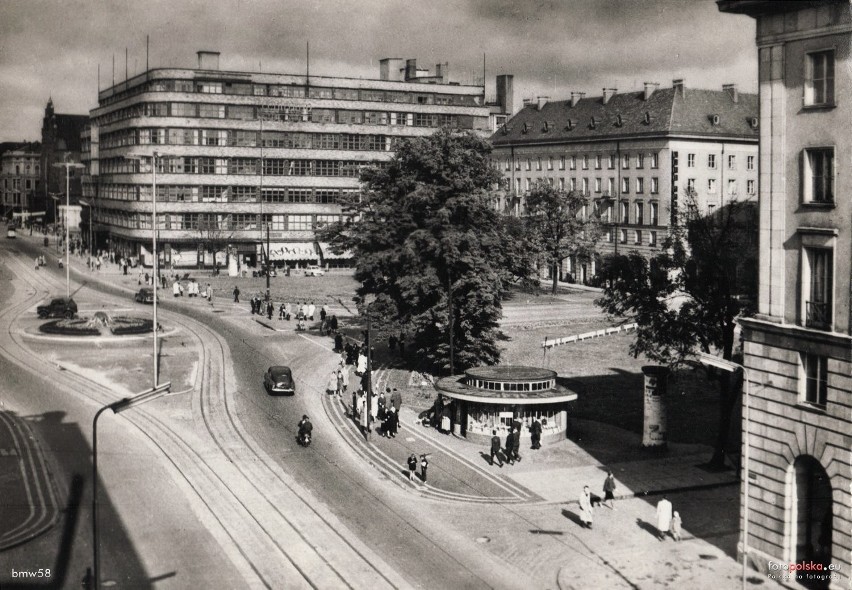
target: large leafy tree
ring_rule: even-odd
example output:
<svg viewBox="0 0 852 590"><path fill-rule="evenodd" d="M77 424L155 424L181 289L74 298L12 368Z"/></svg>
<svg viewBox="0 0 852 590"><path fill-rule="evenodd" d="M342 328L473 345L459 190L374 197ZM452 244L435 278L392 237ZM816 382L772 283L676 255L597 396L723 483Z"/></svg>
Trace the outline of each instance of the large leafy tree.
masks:
<svg viewBox="0 0 852 590"><path fill-rule="evenodd" d="M653 361L674 366L688 360L698 352L720 352L724 359L730 360L734 357L736 318L752 314L757 284L756 205L750 202L731 202L712 214L702 216L693 193L687 193L677 224L663 244L663 251L649 260L636 252L608 257L601 272L604 289L598 305L611 316L632 319L639 325L630 351L635 355L642 354ZM718 429L712 464L721 467L724 463L727 436L738 391L726 374L718 376L720 397Z"/></svg>
<svg viewBox="0 0 852 590"><path fill-rule="evenodd" d="M359 296L374 295L384 314L404 326L408 349L433 368L450 368L450 336L453 344L453 368L457 370L480 364L493 364L499 361L498 341L504 337L497 326L501 315L501 302L513 277L513 270L522 267L511 239L502 230L505 221L495 209L492 191L499 181L499 173L490 165L490 144L473 134L443 129L428 137L401 141L393 158L386 167L364 169L361 174L362 192L346 203L347 220L320 230L320 239L330 242L336 251L351 250L356 262L355 278L360 282Z"/></svg>
<svg viewBox="0 0 852 590"><path fill-rule="evenodd" d="M587 196L579 192L559 190L547 182L539 180L533 186L525 198L525 219L528 233L543 261L552 272L552 292L556 294L559 275L559 267L563 260L572 256L580 260L587 260L594 256L594 247L601 234L600 224Z"/></svg>

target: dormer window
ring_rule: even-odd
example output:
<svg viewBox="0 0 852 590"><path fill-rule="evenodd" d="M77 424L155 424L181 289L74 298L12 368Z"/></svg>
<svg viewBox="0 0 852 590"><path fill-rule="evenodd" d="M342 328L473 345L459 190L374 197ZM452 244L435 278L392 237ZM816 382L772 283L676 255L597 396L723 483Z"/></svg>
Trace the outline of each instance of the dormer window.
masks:
<svg viewBox="0 0 852 590"><path fill-rule="evenodd" d="M591 129L595 129L597 125L597 121L596 121L595 117L592 117L590 123L590 127Z"/></svg>
<svg viewBox="0 0 852 590"><path fill-rule="evenodd" d="M650 124L651 120L651 117L650 112L646 111L644 117L644 122L646 125Z"/></svg>
<svg viewBox="0 0 852 590"><path fill-rule="evenodd" d="M710 120L713 126L718 126L720 123L720 116L717 114L714 114L710 115Z"/></svg>
<svg viewBox="0 0 852 590"><path fill-rule="evenodd" d="M529 130L529 126L528 123L525 122L523 125L522 132L523 134L527 134Z"/></svg>
<svg viewBox="0 0 852 590"><path fill-rule="evenodd" d="M570 118L567 120L566 129L568 130L572 130L574 127L574 123Z"/></svg>
<svg viewBox="0 0 852 590"><path fill-rule="evenodd" d="M618 127L622 127L623 123L622 117L619 113L617 116L616 114L616 126Z"/></svg>

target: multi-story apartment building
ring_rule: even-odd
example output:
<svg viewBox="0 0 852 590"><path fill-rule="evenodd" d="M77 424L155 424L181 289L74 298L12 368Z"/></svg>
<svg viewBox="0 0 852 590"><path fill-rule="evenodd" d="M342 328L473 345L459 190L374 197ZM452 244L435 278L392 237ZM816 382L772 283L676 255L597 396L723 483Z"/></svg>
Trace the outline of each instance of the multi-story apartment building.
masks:
<svg viewBox="0 0 852 590"><path fill-rule="evenodd" d="M94 202L98 226L109 233L112 247L129 255L139 255L150 264L152 176L150 166L156 163L158 228L162 262L176 266L223 264L256 265L269 234L271 260L279 264L335 263L336 256L315 240L315 229L344 215L339 202L344 194L359 191L359 168L389 162L399 139L429 135L442 125L488 135L490 108L485 104L483 87L450 83L446 64L439 64L434 73L417 67L416 60L381 59L379 79L369 79L220 71L217 52L200 52L197 69L154 69L99 93L99 106L91 111L89 127L84 134L85 158L89 168L83 192Z"/></svg>
<svg viewBox="0 0 852 590"><path fill-rule="evenodd" d="M38 143L32 144L23 143L19 144L6 144L0 145L0 201L2 205L4 219L11 219L15 213L20 214L28 214L34 212L33 206L35 202L34 196L40 188L41 163L40 165L41 147Z"/></svg>
<svg viewBox="0 0 852 590"><path fill-rule="evenodd" d="M687 191L693 191L701 209L708 212L733 200L756 199L758 173L757 164L758 110L757 95L740 93L735 85L727 85L720 91L687 88L682 80L675 80L671 88L659 89L657 84L646 83L644 91L618 94L615 89L604 89L601 97L586 98L583 93L571 93L571 100L549 101L545 96L525 103L521 111L491 137L494 145L493 160L505 179L505 200L499 206L522 215L524 207L523 195L540 179L566 191L579 191L591 197L606 226L598 251L600 255L636 250L650 256L657 252L667 234L680 196L682 200ZM588 263L565 259L561 273L571 273L577 281L584 282L596 274L596 260Z"/></svg>
<svg viewBox="0 0 852 590"><path fill-rule="evenodd" d="M743 321L744 361L750 383L750 418L743 423L744 434L751 447L750 494L742 502L748 516L747 552L752 563L765 572L769 563L812 562L838 568L833 571L778 572L813 587L849 588L852 569L852 318L850 311L850 283L852 272L852 182L844 167L852 155L852 137L848 131L852 110L848 98L852 92L852 11L849 0L790 2L718 0L720 10L756 18L760 93L760 130L759 247L760 262L758 316ZM818 573L833 576L819 585L813 576Z"/></svg>

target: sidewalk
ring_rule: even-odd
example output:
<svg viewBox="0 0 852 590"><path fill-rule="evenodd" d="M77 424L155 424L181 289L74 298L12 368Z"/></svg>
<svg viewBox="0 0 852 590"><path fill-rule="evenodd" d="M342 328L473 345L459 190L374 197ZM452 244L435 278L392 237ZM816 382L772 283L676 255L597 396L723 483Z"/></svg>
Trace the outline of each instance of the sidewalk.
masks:
<svg viewBox="0 0 852 590"><path fill-rule="evenodd" d="M334 425L359 456L366 457L373 467L401 485L415 488L421 495L458 501L483 502L574 503L584 485L589 485L594 493L602 495L601 487L608 468L614 472L617 485L616 498L638 497L738 484L738 475L734 470L710 471L704 467L713 450L702 445L671 444L666 451L641 449L640 436L603 424L571 424L579 433L594 428L594 434L581 434L581 440L566 440L535 450L529 449L529 439L525 439L521 451L522 461L513 465L491 466L489 449L454 435L448 435L420 424L414 411L403 405L400 414L400 432L394 439L383 437L374 429L369 443L351 417L351 393L341 399L334 396L325 396L323 404ZM424 484L417 477L412 485L408 481L406 458L412 453L429 455L428 481ZM376 371L377 388L383 388L383 372ZM353 373L349 384L358 382Z"/></svg>

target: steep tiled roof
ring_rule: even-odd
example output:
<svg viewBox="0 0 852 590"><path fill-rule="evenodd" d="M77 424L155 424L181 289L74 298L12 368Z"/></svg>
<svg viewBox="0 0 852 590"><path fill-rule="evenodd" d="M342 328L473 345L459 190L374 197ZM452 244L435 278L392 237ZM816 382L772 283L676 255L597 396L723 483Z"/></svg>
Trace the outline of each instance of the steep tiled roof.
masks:
<svg viewBox="0 0 852 590"><path fill-rule="evenodd" d="M539 110L536 105L525 106L521 111L509 120L505 128L497 131L491 138L495 146L523 143L559 143L609 138L649 136L692 135L712 137L739 137L757 141L759 131L751 124L759 111L757 95L740 93L735 103L729 91L666 88L654 91L647 101L642 92L616 94L604 105L601 97L582 98L572 108L570 100L549 102Z"/></svg>

